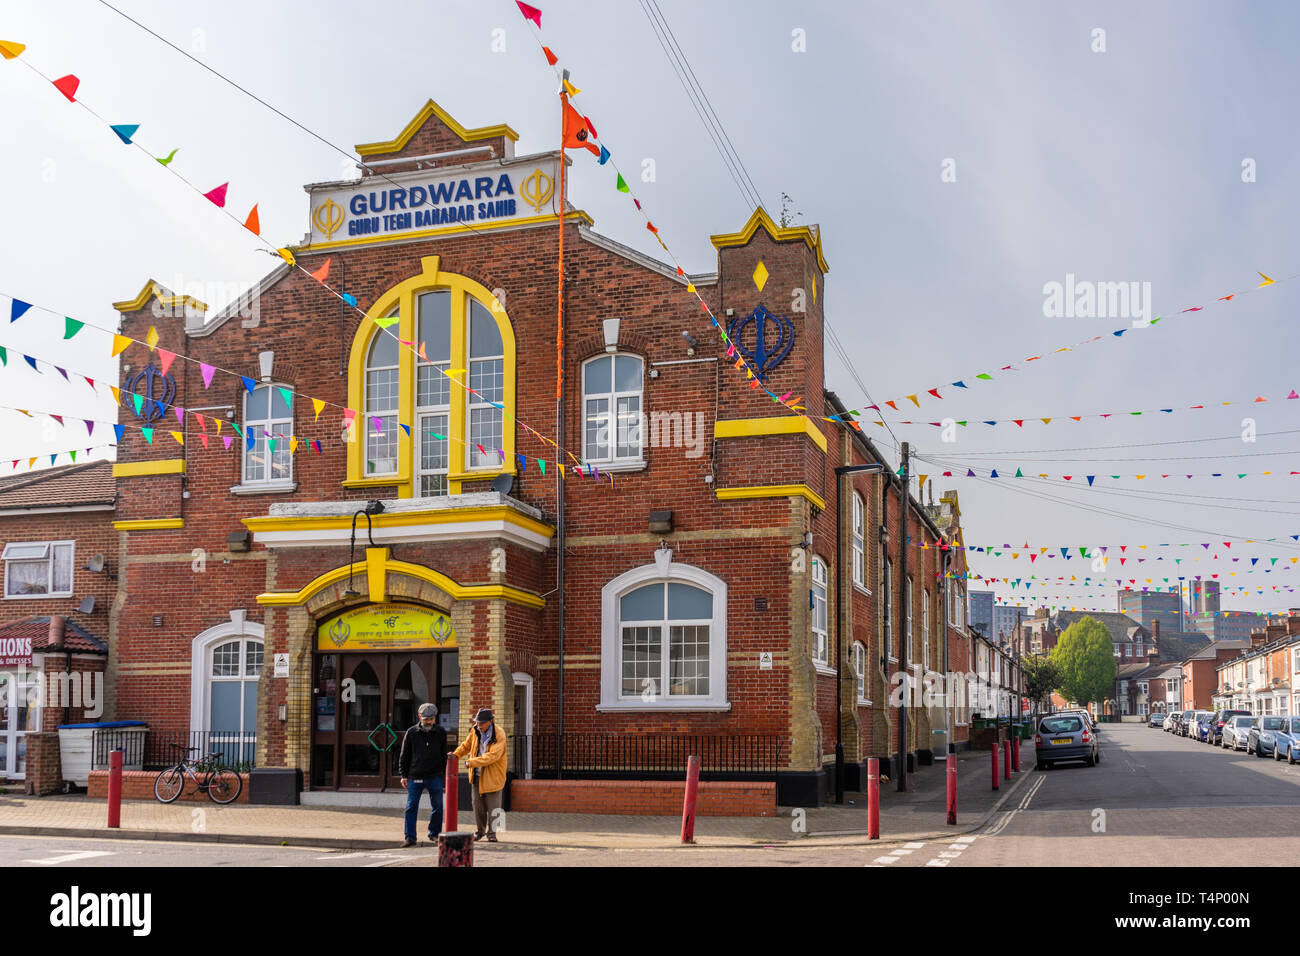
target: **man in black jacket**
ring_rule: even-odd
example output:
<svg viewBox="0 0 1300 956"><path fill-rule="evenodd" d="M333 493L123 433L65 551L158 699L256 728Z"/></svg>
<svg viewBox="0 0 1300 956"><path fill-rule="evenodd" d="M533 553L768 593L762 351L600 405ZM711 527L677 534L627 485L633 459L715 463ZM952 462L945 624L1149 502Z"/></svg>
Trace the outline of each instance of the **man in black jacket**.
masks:
<svg viewBox="0 0 1300 956"><path fill-rule="evenodd" d="M402 784L407 790L403 847L416 846L415 827L422 791L428 789L432 806L428 835L430 842L435 842L442 828L443 816L443 796L447 749L446 731L437 723L437 707L431 703L423 703L418 710L419 722L405 732L399 757L398 766Z"/></svg>

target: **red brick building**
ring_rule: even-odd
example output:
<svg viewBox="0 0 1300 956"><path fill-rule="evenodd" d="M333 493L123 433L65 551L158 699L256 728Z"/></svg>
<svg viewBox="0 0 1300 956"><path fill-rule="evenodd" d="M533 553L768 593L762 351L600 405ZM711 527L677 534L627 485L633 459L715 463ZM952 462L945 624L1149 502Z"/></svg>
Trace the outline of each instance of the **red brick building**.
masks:
<svg viewBox="0 0 1300 956"><path fill-rule="evenodd" d="M430 101L394 140L357 147L367 166L359 181L310 185L311 234L244 299L205 321L203 305L148 282L135 298L118 303L123 334L142 340L156 327L159 353L136 346L123 355L123 388L158 387L166 401L123 406L117 478L120 565L108 653L114 718L148 720L154 734L201 735L254 753L257 767L299 771L312 794L391 789L396 784L393 743L424 699L434 700L448 729L461 734L475 710L490 706L509 735L516 776L680 773L685 753L703 750L705 772L776 778L779 803L813 805L832 789L837 740L843 744L847 786L857 786L867 757L897 758L897 712L886 706L902 640L908 664L964 666L961 581L945 582L943 533L915 499L904 535L897 478L874 473L845 476L837 561L836 466L884 462L864 436L824 419L845 409L824 387L823 340L826 264L817 227L778 228L760 208L738 232L713 236L717 271L687 276L595 232L585 212L566 209L563 392L557 404L558 151L517 157L509 126L467 129ZM775 393L801 396L805 418L746 385L689 290L696 285ZM940 715L925 707L909 719L908 756L929 757ZM357 301L356 311L307 275L329 266L327 284ZM161 352L190 356L163 371Z"/></svg>
<svg viewBox="0 0 1300 956"><path fill-rule="evenodd" d="M117 562L116 536L112 527L115 503L113 465L108 462L91 462L16 474L0 479L0 558L4 564L3 602L0 606L0 778L25 778L29 735L53 732L58 724L98 719L107 706L103 674Z"/></svg>

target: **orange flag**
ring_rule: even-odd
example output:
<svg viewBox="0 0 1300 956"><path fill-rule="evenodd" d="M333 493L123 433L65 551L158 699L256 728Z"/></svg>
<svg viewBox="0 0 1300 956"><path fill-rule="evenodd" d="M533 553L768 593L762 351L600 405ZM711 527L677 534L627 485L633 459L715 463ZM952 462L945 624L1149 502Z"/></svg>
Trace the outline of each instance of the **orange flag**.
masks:
<svg viewBox="0 0 1300 956"><path fill-rule="evenodd" d="M589 141L589 126L585 118L566 100L564 104L563 131L562 142L563 148L585 148L594 155L600 157L600 149L593 143Z"/></svg>
<svg viewBox="0 0 1300 956"><path fill-rule="evenodd" d="M258 206L255 204L252 208L243 226L255 235L260 235L260 222L258 212Z"/></svg>
<svg viewBox="0 0 1300 956"><path fill-rule="evenodd" d="M320 268L310 273L313 278L320 282L326 282L328 275L331 261L328 257Z"/></svg>

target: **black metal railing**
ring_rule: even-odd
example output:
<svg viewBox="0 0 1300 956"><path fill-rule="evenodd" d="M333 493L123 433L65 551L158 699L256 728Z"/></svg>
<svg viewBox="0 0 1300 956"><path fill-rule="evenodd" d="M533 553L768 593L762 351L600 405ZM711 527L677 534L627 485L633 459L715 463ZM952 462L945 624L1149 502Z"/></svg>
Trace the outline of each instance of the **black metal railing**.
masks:
<svg viewBox="0 0 1300 956"><path fill-rule="evenodd" d="M120 749L124 751L123 763L125 767L142 767L146 743L147 731L141 733L139 729L133 731L121 728L95 729L92 733L92 769L107 769L109 765L109 755L113 750Z"/></svg>
<svg viewBox="0 0 1300 956"><path fill-rule="evenodd" d="M218 765L241 772L249 771L255 766L256 752L256 734L251 732L231 731L165 732L150 730L146 736L144 747L143 762L144 769L161 769L175 764L182 752L172 745L195 749L186 756L192 758L204 758L213 753L219 754Z"/></svg>
<svg viewBox="0 0 1300 956"><path fill-rule="evenodd" d="M716 735L591 733L587 734L567 734L516 735L511 737L512 769L517 776L555 778L558 763L565 777L584 779L676 779L684 776L688 757L695 754L701 758L701 779L772 779L781 765L781 749L783 738L779 735Z"/></svg>

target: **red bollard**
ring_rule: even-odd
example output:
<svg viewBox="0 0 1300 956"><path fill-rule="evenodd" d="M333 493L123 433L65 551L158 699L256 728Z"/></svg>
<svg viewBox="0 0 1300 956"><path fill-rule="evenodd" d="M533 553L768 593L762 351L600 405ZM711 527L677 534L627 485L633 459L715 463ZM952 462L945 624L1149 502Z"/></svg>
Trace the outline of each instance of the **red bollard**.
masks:
<svg viewBox="0 0 1300 956"><path fill-rule="evenodd" d="M1009 738L1004 747L1004 780L1011 780L1012 742Z"/></svg>
<svg viewBox="0 0 1300 956"><path fill-rule="evenodd" d="M955 753L949 753L947 759L946 775L947 797L947 823L954 826L957 822L957 759Z"/></svg>
<svg viewBox="0 0 1300 956"><path fill-rule="evenodd" d="M108 828L120 828L120 817L124 750L116 749L109 753L110 771L108 790Z"/></svg>
<svg viewBox="0 0 1300 956"><path fill-rule="evenodd" d="M999 742L995 739L993 740L991 753L992 757L992 790L999 790Z"/></svg>
<svg viewBox="0 0 1300 956"><path fill-rule="evenodd" d="M695 819L700 767L700 758L695 755L690 755L688 760L681 831L681 843L694 843L693 835Z"/></svg>
<svg viewBox="0 0 1300 956"><path fill-rule="evenodd" d="M868 758L868 785L867 789L868 803L868 839L880 839L879 813L880 793L879 770L879 758Z"/></svg>
<svg viewBox="0 0 1300 956"><path fill-rule="evenodd" d="M1020 773L1020 758L1019 733L1012 738L1013 752L1013 770Z"/></svg>
<svg viewBox="0 0 1300 956"><path fill-rule="evenodd" d="M444 786L444 832L453 834L458 828L458 762L456 756L450 752L447 757Z"/></svg>

